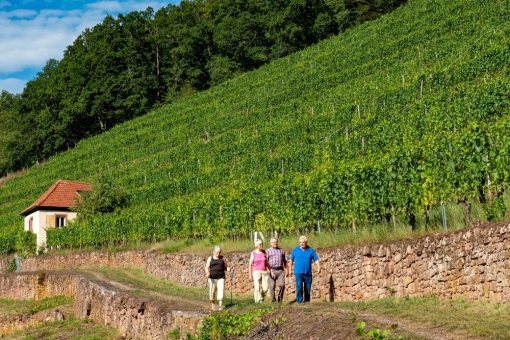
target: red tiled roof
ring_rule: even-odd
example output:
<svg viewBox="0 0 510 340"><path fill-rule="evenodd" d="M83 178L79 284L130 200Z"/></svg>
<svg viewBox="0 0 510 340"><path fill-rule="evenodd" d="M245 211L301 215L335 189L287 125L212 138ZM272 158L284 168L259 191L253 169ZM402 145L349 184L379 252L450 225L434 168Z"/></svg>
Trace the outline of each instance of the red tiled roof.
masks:
<svg viewBox="0 0 510 340"><path fill-rule="evenodd" d="M26 215L40 207L63 208L67 209L74 206L79 195L79 191L88 191L92 190L92 185L87 183L63 180L59 180L54 184L39 198L30 206L22 211L21 215Z"/></svg>

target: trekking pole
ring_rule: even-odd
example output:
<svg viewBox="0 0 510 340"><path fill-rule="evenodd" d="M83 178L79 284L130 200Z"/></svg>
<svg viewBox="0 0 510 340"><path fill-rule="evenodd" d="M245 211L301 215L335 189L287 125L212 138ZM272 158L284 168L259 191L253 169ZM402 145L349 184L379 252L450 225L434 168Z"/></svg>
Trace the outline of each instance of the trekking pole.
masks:
<svg viewBox="0 0 510 340"><path fill-rule="evenodd" d="M206 278L205 283L206 294L209 300L209 280L210 279Z"/></svg>
<svg viewBox="0 0 510 340"><path fill-rule="evenodd" d="M233 278L234 274L233 268L231 269L232 273L230 276L231 279L229 280L231 281L230 288L230 306L233 306L233 280L234 282Z"/></svg>

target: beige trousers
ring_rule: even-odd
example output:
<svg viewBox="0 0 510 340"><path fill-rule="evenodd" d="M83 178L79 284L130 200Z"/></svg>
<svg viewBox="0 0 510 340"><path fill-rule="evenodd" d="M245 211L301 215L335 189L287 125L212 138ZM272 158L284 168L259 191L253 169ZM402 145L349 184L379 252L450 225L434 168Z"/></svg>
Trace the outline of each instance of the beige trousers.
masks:
<svg viewBox="0 0 510 340"><path fill-rule="evenodd" d="M224 290L224 279L215 279L209 278L209 293L210 301L214 301L214 296L216 292L216 299L217 301L221 301L223 300Z"/></svg>
<svg viewBox="0 0 510 340"><path fill-rule="evenodd" d="M254 290L254 299L256 303L262 302L268 290L268 274L266 270L255 270L254 272L253 270Z"/></svg>

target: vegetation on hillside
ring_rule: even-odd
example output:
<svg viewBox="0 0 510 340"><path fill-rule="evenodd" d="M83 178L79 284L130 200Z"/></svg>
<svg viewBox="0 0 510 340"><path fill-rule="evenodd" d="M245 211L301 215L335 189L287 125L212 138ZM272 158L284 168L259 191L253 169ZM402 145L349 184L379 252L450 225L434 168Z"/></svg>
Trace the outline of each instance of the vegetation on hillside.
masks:
<svg viewBox="0 0 510 340"><path fill-rule="evenodd" d="M110 326L96 324L91 319L78 319L71 317L61 321L47 322L32 326L9 335L4 335L3 339L25 339L29 340L42 339L76 339L99 340L115 340L120 338L119 331Z"/></svg>
<svg viewBox="0 0 510 340"><path fill-rule="evenodd" d="M0 316L9 315L21 315L25 314L32 315L42 311L54 308L60 306L70 304L74 301L71 298L63 296L56 296L52 297L48 297L40 300L22 300L0 299Z"/></svg>
<svg viewBox="0 0 510 340"><path fill-rule="evenodd" d="M254 230L288 233L317 228L319 223L322 229L357 228L363 224L400 220L414 226L419 220L429 224L431 210L443 201L461 205L467 219L471 215L470 206L475 202L486 206L488 212L506 209L501 203L503 190L510 185L509 93L510 89L510 2L506 0L484 2L465 0L452 2L416 0L377 20L358 26L342 34L197 94L180 99L145 116L115 127L110 132L80 142L77 147L0 186L0 226L19 226L18 212L29 204L58 178L91 181L103 172L111 176L130 194L130 207L111 213L103 213L69 227L48 232L48 245L64 247L123 243L132 240L158 241L169 237L195 238L206 237L245 237Z"/></svg>
<svg viewBox="0 0 510 340"><path fill-rule="evenodd" d="M5 93L0 96L0 175L29 166L56 153L75 146L80 140L105 131L119 123L144 114L157 104L168 102L220 83L246 71L254 69L270 61L301 49L364 21L372 19L399 6L404 0L379 1L341 0L186 0L177 5L169 5L155 12L149 8L145 11L128 13L117 17L108 16L94 28L87 29L66 49L62 60L50 60L34 80L30 81L20 97Z"/></svg>
<svg viewBox="0 0 510 340"><path fill-rule="evenodd" d="M424 324L429 324L431 328L440 327L455 332L462 332L467 337L501 339L506 339L510 337L510 330L507 326L510 321L510 306L509 302L497 303L486 300L470 301L459 297L450 299L443 299L433 296L426 297L386 298L364 302L341 302L336 305L351 309L356 313L370 312L389 317L397 317ZM479 319L483 314L483 322Z"/></svg>

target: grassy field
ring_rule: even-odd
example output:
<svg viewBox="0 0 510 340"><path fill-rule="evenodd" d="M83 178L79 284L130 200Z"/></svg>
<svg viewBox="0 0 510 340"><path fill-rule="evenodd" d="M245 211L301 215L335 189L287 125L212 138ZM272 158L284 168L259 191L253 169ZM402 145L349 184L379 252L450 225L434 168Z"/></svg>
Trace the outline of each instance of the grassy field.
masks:
<svg viewBox="0 0 510 340"><path fill-rule="evenodd" d="M40 300L22 300L0 299L0 314L5 315L14 315L29 314L31 315L41 311L49 309L63 305L69 304L74 301L70 298L62 296L57 296L55 297L51 297Z"/></svg>
<svg viewBox="0 0 510 340"><path fill-rule="evenodd" d="M54 322L47 322L32 326L8 335L4 335L0 336L3 339L23 339L27 340L32 339L95 339L99 340L108 339L118 339L118 335L117 331L110 327L97 325L90 321L86 320L78 320L73 317L66 311L66 320ZM0 299L0 315L10 316L31 315L47 310L59 307L64 310L69 310L73 300L72 298L60 296L46 298L39 300L22 300Z"/></svg>
<svg viewBox="0 0 510 340"><path fill-rule="evenodd" d="M463 299L440 299L436 297L424 297L422 298L386 298L370 302L348 303L336 303L342 307L346 307L356 311L365 311L409 320L424 324L439 326L450 331L459 331L469 336L480 338L497 339L510 339L510 303L494 303L483 300L477 301L470 301Z"/></svg>
<svg viewBox="0 0 510 340"><path fill-rule="evenodd" d="M113 328L102 325L98 325L89 320L79 320L72 318L66 319L66 320L40 324L12 334L2 337L2 339L16 339L33 340L46 339L101 340L112 340L121 338L118 332Z"/></svg>

